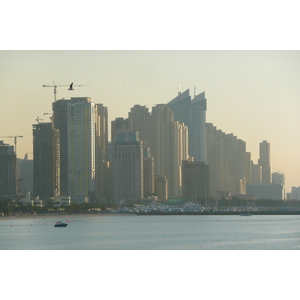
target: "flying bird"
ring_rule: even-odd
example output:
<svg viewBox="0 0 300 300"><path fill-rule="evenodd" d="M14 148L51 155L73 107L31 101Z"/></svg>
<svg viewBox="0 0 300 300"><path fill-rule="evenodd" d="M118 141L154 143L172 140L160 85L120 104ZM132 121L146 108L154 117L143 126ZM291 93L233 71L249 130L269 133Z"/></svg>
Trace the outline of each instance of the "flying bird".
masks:
<svg viewBox="0 0 300 300"><path fill-rule="evenodd" d="M69 89L67 90L74 90L73 87L73 81L70 85Z"/></svg>

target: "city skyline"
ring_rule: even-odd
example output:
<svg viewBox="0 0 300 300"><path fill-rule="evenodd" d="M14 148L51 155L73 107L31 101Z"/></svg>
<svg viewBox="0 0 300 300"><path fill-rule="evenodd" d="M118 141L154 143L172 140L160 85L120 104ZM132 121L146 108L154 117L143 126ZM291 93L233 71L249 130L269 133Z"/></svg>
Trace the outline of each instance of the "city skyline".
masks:
<svg viewBox="0 0 300 300"><path fill-rule="evenodd" d="M24 136L17 140L17 156L22 159L26 153L32 154L32 127L38 117L44 122L50 122L49 116L43 113L52 113L53 87L41 87L45 85L53 85L53 81L58 85L66 85L57 88L57 99L75 97L90 97L93 103L101 103L108 108L109 129L112 121L119 117L127 118L131 108L135 105L145 105L150 109L157 104L166 104L176 97L179 90L183 92L189 88L192 99L196 85L196 95L204 92L207 103L206 122L212 124L227 134L231 133L246 142L246 147L254 163L258 163L259 153L259 143L266 139L270 144L272 173L278 170L286 175L286 191L290 192L292 186L300 186L299 178L300 160L298 156L300 127L299 117L300 103L300 88L297 83L300 73L300 51L0 51L1 68L1 83L2 94L7 104L1 111L1 136ZM6 143L13 145L13 139L0 138ZM70 82L74 82L74 91L68 91Z"/></svg>

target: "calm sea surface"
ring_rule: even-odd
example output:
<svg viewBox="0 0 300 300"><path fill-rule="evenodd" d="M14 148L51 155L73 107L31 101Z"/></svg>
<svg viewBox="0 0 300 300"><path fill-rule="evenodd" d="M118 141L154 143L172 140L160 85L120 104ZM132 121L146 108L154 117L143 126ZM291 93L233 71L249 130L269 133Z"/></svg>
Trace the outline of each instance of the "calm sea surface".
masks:
<svg viewBox="0 0 300 300"><path fill-rule="evenodd" d="M206 216L148 216L126 215L99 215L83 217L73 215L68 217L68 221L71 221L66 228L57 228L53 227L56 221L66 221L60 217L56 218L34 219L0 220L0 250L7 250L203 250L295 250L300 249L300 216Z"/></svg>

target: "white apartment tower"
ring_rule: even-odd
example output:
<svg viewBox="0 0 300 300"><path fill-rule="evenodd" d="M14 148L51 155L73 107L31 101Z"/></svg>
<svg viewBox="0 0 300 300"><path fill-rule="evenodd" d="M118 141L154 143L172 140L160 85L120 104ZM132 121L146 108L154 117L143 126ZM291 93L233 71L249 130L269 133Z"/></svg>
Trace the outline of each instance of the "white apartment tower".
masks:
<svg viewBox="0 0 300 300"><path fill-rule="evenodd" d="M95 120L94 103L91 103L91 99L87 97L80 97L76 98L71 98L71 102L68 106L68 187L68 195L77 202L85 202L90 200L90 197L95 197Z"/></svg>

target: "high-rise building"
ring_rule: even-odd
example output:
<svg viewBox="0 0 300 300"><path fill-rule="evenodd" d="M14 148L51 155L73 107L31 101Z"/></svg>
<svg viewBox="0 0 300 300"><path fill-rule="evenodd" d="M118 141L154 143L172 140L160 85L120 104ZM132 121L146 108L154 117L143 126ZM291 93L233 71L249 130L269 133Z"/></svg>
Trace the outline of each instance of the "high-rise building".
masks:
<svg viewBox="0 0 300 300"><path fill-rule="evenodd" d="M290 200L300 200L300 187L297 187L293 186L290 193L287 193L287 199Z"/></svg>
<svg viewBox="0 0 300 300"><path fill-rule="evenodd" d="M260 155L258 163L262 168L262 183L265 184L270 184L271 182L271 175L270 156L270 143L268 143L265 139L264 141L260 143Z"/></svg>
<svg viewBox="0 0 300 300"><path fill-rule="evenodd" d="M193 157L195 161L200 161L207 162L207 151L206 128L206 119L207 101L205 97L205 92L203 92L193 98L191 105L191 126L189 127L191 140L190 143L191 150L190 151L190 156Z"/></svg>
<svg viewBox="0 0 300 300"><path fill-rule="evenodd" d="M181 122L179 123L183 123L187 126L190 127L192 123L191 118L191 97L189 94L189 89L182 93L178 91L178 96L177 96L166 105L174 112L174 120Z"/></svg>
<svg viewBox="0 0 300 300"><path fill-rule="evenodd" d="M133 130L132 121L129 119L120 118L116 118L115 120L111 122L111 142L114 143L117 139L120 133L127 132L132 132L136 130ZM112 147L112 157L113 155L114 147Z"/></svg>
<svg viewBox="0 0 300 300"><path fill-rule="evenodd" d="M101 104L95 104L95 176L96 184L95 191L96 201L105 201L109 196L109 186L110 186L108 169L109 171L108 152L108 112L107 107L105 107Z"/></svg>
<svg viewBox="0 0 300 300"><path fill-rule="evenodd" d="M143 185L144 181L143 174L143 143L139 139L138 132L124 132L119 134L113 145L115 149L114 152L113 167L114 189L114 198L117 204L121 202L119 201L124 201L125 203L129 201L139 201L143 198L144 194L144 189Z"/></svg>
<svg viewBox="0 0 300 300"><path fill-rule="evenodd" d="M181 195L181 170L182 160L187 159L188 157L188 128L184 124L174 121L174 112L165 104L159 104L152 108L151 115L145 106L136 105L132 108L126 121L128 130L138 131L140 138L143 142L145 147L149 148L154 159L154 174L159 175L166 176L168 183L168 195L171 197L177 197Z"/></svg>
<svg viewBox="0 0 300 300"><path fill-rule="evenodd" d="M69 142L69 135L71 131L69 131L69 117L72 118L73 133L75 126L80 131L81 123L84 124L84 128L85 132L81 131L81 140L78 135L76 138L78 142L82 141L82 136L88 132L92 133L89 136L90 142L85 146L90 147L91 159L95 163L94 170L95 186L95 191L93 191L85 192L83 197L95 196L95 200L102 201L106 199L108 191L107 189L109 176L107 174L109 165L107 157L108 153L107 149L108 145L108 109L101 104L95 104L91 103L91 99L86 97L78 97L80 98L62 99L53 103L53 114L52 119L55 128L59 129L60 135L60 148L61 166L60 170L61 190L61 196L65 196L69 195L69 153L73 151L72 148L76 144L76 140L72 139L72 147ZM68 111L76 111L76 119L72 113L68 115ZM82 106L86 107L80 110L74 109L74 105L77 107ZM94 137L91 136L94 129ZM85 147L85 153L89 152Z"/></svg>
<svg viewBox="0 0 300 300"><path fill-rule="evenodd" d="M163 175L155 175L154 180L155 183L154 184L155 194L157 197L159 201L163 202L167 200L168 200L169 196L168 195L168 179Z"/></svg>
<svg viewBox="0 0 300 300"><path fill-rule="evenodd" d="M192 201L198 202L205 199L209 196L209 182L208 165L203 162L199 161L194 161L192 159L188 160L184 160L182 167L182 195L183 199L190 200L194 200Z"/></svg>
<svg viewBox="0 0 300 300"><path fill-rule="evenodd" d="M144 184L143 182L144 190L144 197L146 198L152 196L154 193L154 159L151 155L150 152L150 148L144 148L143 154L144 152L143 159L143 172Z"/></svg>
<svg viewBox="0 0 300 300"><path fill-rule="evenodd" d="M220 191L228 191L234 194L245 194L245 188L247 180L250 180L251 176L251 157L249 152L246 152L246 143L232 134L226 134L214 126L210 123L206 123L207 131L207 163L209 167L210 196L215 196Z"/></svg>
<svg viewBox="0 0 300 300"><path fill-rule="evenodd" d="M249 183L255 184L259 184L262 183L262 167L260 165L256 164L255 165L252 161L252 174L251 181Z"/></svg>
<svg viewBox="0 0 300 300"><path fill-rule="evenodd" d="M184 125L188 126L189 138L188 137L189 143L189 156L194 157L194 161L200 161L207 162L207 151L206 128L206 119L207 101L205 97L205 91L191 99L191 97L189 94L189 90L184 91L186 92L181 93L167 104L171 109L174 113L174 120L184 124Z"/></svg>
<svg viewBox="0 0 300 300"><path fill-rule="evenodd" d="M84 202L93 201L95 198L95 110L94 103L91 103L91 98L85 97L79 97L77 98L71 98L71 103L67 106L68 112L68 196L71 196L73 201L78 202Z"/></svg>
<svg viewBox="0 0 300 300"><path fill-rule="evenodd" d="M151 116L152 124L151 128L152 134L150 145L151 152L154 158L155 175L161 175L166 176L168 183L168 197L179 197L181 194L181 187L182 183L181 176L181 172L182 160L188 159L188 127L178 122L174 122L173 111L164 104L160 104L153 107Z"/></svg>
<svg viewBox="0 0 300 300"><path fill-rule="evenodd" d="M283 173L279 172L273 172L272 175L272 183L275 184L280 184L285 185L285 175Z"/></svg>
<svg viewBox="0 0 300 300"><path fill-rule="evenodd" d="M54 191L57 190L59 194L60 186L60 146L59 131L53 127L53 123L40 123L38 124L33 124L33 193L34 197L46 198L50 198L54 196Z"/></svg>
<svg viewBox="0 0 300 300"><path fill-rule="evenodd" d="M212 123L207 123L207 163L209 166L209 192L211 196L215 196L218 191L228 191L228 183L229 173L227 169L227 166L225 152L225 142L226 134L220 130L218 130Z"/></svg>
<svg viewBox="0 0 300 300"><path fill-rule="evenodd" d="M20 189L20 195L24 196L29 193L30 194L32 194L33 190L33 161L32 159L28 159L28 154L25 154L24 159L17 159L17 166L18 180L19 184L18 189Z"/></svg>
<svg viewBox="0 0 300 300"><path fill-rule="evenodd" d="M144 147L149 147L149 143L151 140L152 131L151 128L151 115L147 107L145 106L135 105L130 111L128 114L128 120L130 120L133 132L134 131L138 131L139 133L140 140L142 140L144 144Z"/></svg>
<svg viewBox="0 0 300 300"><path fill-rule="evenodd" d="M0 141L0 196L16 197L17 192L16 188L17 184L17 176L16 171L17 173L16 162L16 155L14 151L14 147L10 145L6 144L5 145L3 141Z"/></svg>
<svg viewBox="0 0 300 300"><path fill-rule="evenodd" d="M62 99L52 103L53 114L52 119L55 128L59 130L60 136L60 196L68 196L68 106L71 102L71 100Z"/></svg>

